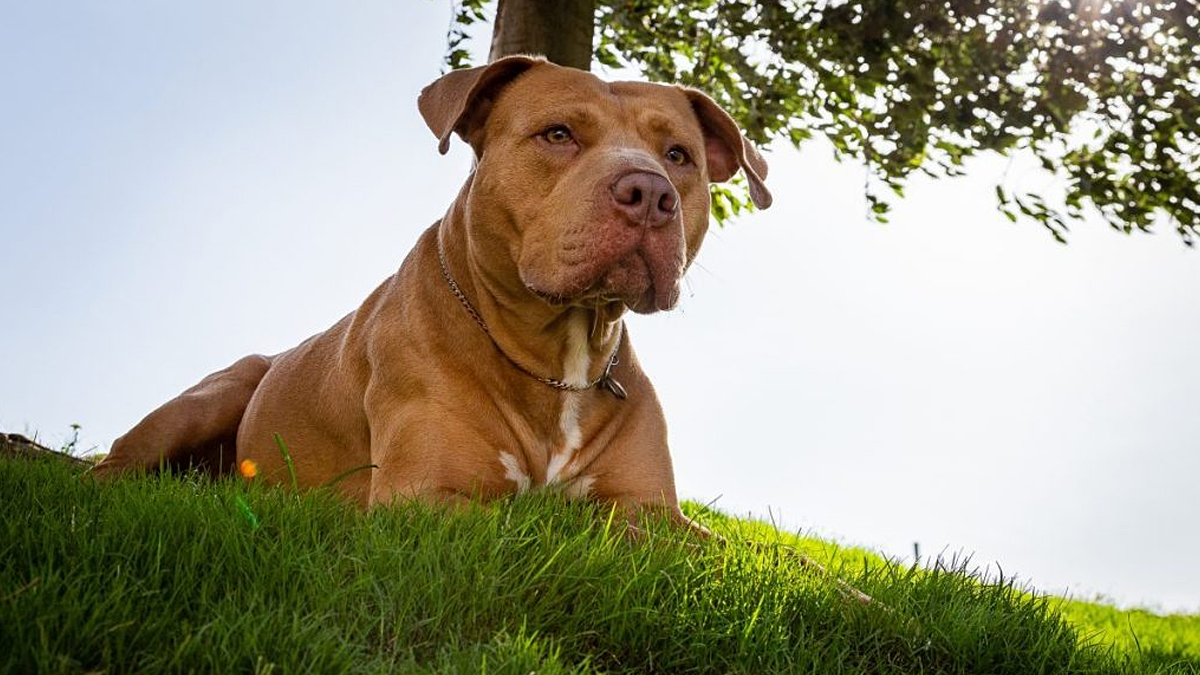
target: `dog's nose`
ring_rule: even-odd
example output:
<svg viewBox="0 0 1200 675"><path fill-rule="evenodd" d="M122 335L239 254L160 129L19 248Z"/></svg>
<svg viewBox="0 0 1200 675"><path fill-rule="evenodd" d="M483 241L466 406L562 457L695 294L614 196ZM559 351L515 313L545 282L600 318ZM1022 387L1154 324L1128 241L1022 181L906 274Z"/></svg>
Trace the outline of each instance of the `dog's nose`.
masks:
<svg viewBox="0 0 1200 675"><path fill-rule="evenodd" d="M640 171L624 174L610 187L615 207L628 218L631 225L640 227L643 223L651 227L660 227L674 218L678 201L678 196L672 184L664 177L655 173Z"/></svg>

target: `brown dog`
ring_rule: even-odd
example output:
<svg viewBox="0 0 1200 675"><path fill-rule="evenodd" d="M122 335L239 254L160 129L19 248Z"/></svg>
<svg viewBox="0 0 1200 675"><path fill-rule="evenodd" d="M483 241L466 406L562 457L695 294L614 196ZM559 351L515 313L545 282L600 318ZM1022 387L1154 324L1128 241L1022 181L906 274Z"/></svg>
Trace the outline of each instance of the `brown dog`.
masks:
<svg viewBox="0 0 1200 675"><path fill-rule="evenodd" d="M276 435L287 445L299 486L317 487L333 481L347 497L366 506L405 498L450 501L492 497L543 486L559 486L567 495L605 500L631 509L662 507L679 516L663 411L638 364L621 318L627 308L643 314L671 308L678 300L680 280L703 240L709 221L709 182L726 181L743 168L756 206L769 207L765 163L726 113L702 93L678 87L629 82L607 83L588 73L525 57L509 57L483 67L449 73L422 91L418 107L445 152L453 132L472 145L478 162L447 214L424 233L401 267L355 311L327 330L278 355L246 357L167 402L114 443L111 454L94 469L100 475L196 463L227 473L237 460L254 460L264 481L291 482Z"/></svg>

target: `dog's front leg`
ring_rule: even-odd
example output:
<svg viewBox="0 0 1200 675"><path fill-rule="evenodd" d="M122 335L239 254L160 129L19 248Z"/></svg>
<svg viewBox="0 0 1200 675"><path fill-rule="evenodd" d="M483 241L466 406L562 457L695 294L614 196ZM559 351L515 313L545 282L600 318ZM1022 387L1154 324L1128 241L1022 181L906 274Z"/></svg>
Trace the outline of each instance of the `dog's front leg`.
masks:
<svg viewBox="0 0 1200 675"><path fill-rule="evenodd" d="M486 443L460 411L414 397L407 398L369 389L365 400L370 428L371 460L379 468L372 472L369 501L371 506L400 501L416 501L434 504L465 505L473 499L488 499L502 496L508 487L498 453L479 452Z"/></svg>

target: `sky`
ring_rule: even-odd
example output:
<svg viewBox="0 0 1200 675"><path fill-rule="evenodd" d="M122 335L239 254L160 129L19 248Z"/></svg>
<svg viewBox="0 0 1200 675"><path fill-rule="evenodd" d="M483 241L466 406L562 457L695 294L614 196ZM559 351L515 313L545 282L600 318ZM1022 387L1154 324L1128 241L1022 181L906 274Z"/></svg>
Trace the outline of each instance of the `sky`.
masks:
<svg viewBox="0 0 1200 675"><path fill-rule="evenodd" d="M680 496L910 561L915 541L925 556L968 554L977 566L1016 575L1040 590L1171 611L1200 611L1200 542L1195 525L1200 519L1200 301L1200 251L1187 250L1171 230L1126 237L1094 219L1074 227L1066 247L1032 223L1010 223L995 210L993 185L1054 190L1056 183L1025 158L980 157L960 180L914 180L887 226L867 222L861 166L835 162L828 146L817 140L799 150L777 143L767 154L775 206L710 232L675 312L628 320L631 339L664 404ZM0 428L61 446L80 423L79 448L100 451L157 405L244 354L279 352L334 323L396 269L422 230L442 215L470 169L470 151L460 142L443 158L417 112L416 95L440 73L450 15L449 2L76 2L0 3L0 309Z"/></svg>

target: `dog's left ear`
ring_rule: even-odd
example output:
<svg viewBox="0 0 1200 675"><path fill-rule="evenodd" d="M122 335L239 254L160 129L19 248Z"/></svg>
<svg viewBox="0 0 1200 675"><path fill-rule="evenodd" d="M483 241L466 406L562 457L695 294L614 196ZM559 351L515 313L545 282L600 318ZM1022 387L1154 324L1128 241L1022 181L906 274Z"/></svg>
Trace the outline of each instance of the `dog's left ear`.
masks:
<svg viewBox="0 0 1200 675"><path fill-rule="evenodd" d="M418 107L423 118L439 141L438 149L441 154L448 152L451 133L456 132L479 152L477 131L481 129L486 120L496 96L502 88L520 74L545 60L524 56L512 56L499 59L485 66L452 71L425 87L418 98Z"/></svg>
<svg viewBox="0 0 1200 675"><path fill-rule="evenodd" d="M769 208L773 201L772 196L764 183L768 170L767 162L749 140L744 137L733 118L706 94L697 90L684 88L704 133L706 160L709 177L712 182L721 182L731 179L740 167L745 173L749 184L751 200L755 206L761 209Z"/></svg>

